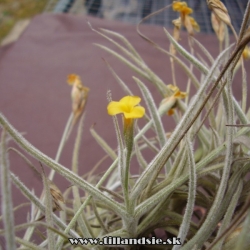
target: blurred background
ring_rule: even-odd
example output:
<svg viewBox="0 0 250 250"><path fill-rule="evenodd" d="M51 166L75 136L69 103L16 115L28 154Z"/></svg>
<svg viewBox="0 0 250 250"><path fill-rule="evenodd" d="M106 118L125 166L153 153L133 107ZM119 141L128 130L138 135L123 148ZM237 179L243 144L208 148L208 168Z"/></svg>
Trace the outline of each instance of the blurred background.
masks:
<svg viewBox="0 0 250 250"><path fill-rule="evenodd" d="M144 17L151 13L164 7L172 3L172 0L0 0L0 40L2 40L12 29L18 21L27 20L40 13L69 13L77 15L93 15L102 18L112 20L117 20L136 24ZM209 33L213 32L210 22L210 12L207 7L206 0L187 0L188 5L194 10L193 16L197 21L201 28L201 32ZM222 0L228 9L234 26L237 32L239 30L245 8L246 8L247 0ZM173 12L171 8L169 8L146 21L146 23L170 27L172 26L172 20L177 17L177 13Z"/></svg>

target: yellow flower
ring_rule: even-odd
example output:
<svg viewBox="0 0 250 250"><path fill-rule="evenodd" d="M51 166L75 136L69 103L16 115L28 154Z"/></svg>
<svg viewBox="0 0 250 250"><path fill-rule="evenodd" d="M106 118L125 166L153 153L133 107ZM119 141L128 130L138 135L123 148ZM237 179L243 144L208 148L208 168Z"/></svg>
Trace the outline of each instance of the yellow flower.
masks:
<svg viewBox="0 0 250 250"><path fill-rule="evenodd" d="M173 91L173 93L172 97L174 97L178 99L182 99L186 97L187 93L185 92L181 92L178 87L171 84L166 86Z"/></svg>
<svg viewBox="0 0 250 250"><path fill-rule="evenodd" d="M145 113L145 109L144 108L140 106L135 106L138 105L140 103L141 99L140 97L134 96L124 96L119 102L113 101L112 101L108 104L107 109L109 115L113 116L117 114L123 113L125 119L132 119L139 118L143 117Z"/></svg>
<svg viewBox="0 0 250 250"><path fill-rule="evenodd" d="M250 59L250 50L248 46L246 46L245 49L244 49L242 54L244 59L246 60Z"/></svg>
<svg viewBox="0 0 250 250"><path fill-rule="evenodd" d="M172 5L173 10L179 12L183 15L185 16L190 14L194 11L192 9L188 7L187 3L185 2L174 1Z"/></svg>
<svg viewBox="0 0 250 250"><path fill-rule="evenodd" d="M189 16L193 11L191 8L189 8L186 2L174 1L172 5L173 10L176 11L180 13L181 23L182 24L184 25L190 35L193 35L194 31L193 33L194 30L198 32L199 30L200 32L200 28L198 24L195 20L194 18Z"/></svg>
<svg viewBox="0 0 250 250"><path fill-rule="evenodd" d="M174 93L170 96L168 96L163 99L160 104L160 108L163 109L168 110L167 113L169 115L173 115L174 113L174 109L176 108L177 102L178 99L182 99L186 97L187 93L185 92L181 92L179 88L178 87L171 84L166 86Z"/></svg>

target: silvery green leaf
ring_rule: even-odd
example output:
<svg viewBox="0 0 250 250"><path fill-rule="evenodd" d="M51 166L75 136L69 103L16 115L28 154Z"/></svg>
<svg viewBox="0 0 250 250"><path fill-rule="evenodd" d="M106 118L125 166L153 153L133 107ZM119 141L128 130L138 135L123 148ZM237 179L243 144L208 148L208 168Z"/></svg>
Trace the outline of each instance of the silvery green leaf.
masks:
<svg viewBox="0 0 250 250"><path fill-rule="evenodd" d="M45 217L46 223L49 227L53 227L53 219L52 215L53 211L52 202L52 197L50 191L49 184L42 165L41 164L42 170L42 175L43 183L45 191ZM47 228L48 247L48 249L56 250L55 249L55 236L53 232L49 232L51 231Z"/></svg>
<svg viewBox="0 0 250 250"><path fill-rule="evenodd" d="M21 182L17 176L12 173L11 172L11 177L12 181L23 194L26 197L32 202L41 210L44 215L45 213L45 207L34 193L33 193ZM63 229L67 227L66 226L65 223L60 220L53 212L52 215L52 216L55 223L59 227ZM72 230L70 230L69 233L72 237L80 237L77 233Z"/></svg>
<svg viewBox="0 0 250 250"><path fill-rule="evenodd" d="M188 157L189 173L189 186L188 199L184 215L183 214L183 219L180 227L179 232L177 237L180 238L180 242L184 242L189 230L190 225L193 213L195 203L196 187L196 178L197 180L196 173L196 167L194 158L193 147L191 141L190 135L191 134L187 133L186 138L186 149ZM181 248L181 246L179 245L175 245L172 250L177 250Z"/></svg>
<svg viewBox="0 0 250 250"><path fill-rule="evenodd" d="M199 47L209 60L212 65L214 63L214 59L207 49L196 39L193 37L192 38L192 39Z"/></svg>
<svg viewBox="0 0 250 250"><path fill-rule="evenodd" d="M160 151L151 162L148 167L142 174L137 181L130 198L134 199L139 196L142 191L143 191L145 187L150 181L152 177L154 172L159 172L166 162L166 161L170 156L172 152L177 146L180 141L184 136L186 131L191 125L192 120L195 118L196 114L203 103L204 98L207 89L211 83L211 78L213 74L216 69L217 64L219 64L221 59L227 50L226 50L220 54L215 63L210 70L205 79L203 85L202 83L196 95L191 102L188 107L182 118L175 128L171 136Z"/></svg>
<svg viewBox="0 0 250 250"><path fill-rule="evenodd" d="M108 48L108 47L98 44L94 44L97 46L109 53L116 57L118 59L125 64L130 68L141 76L145 78L150 81L150 77L142 70L134 64L130 62L130 61L113 50Z"/></svg>
<svg viewBox="0 0 250 250"><path fill-rule="evenodd" d="M29 241L27 241L18 237L15 237L16 242L23 246L27 247L27 249L32 250L44 250L44 248L37 245ZM22 249L24 249L23 247Z"/></svg>
<svg viewBox="0 0 250 250"><path fill-rule="evenodd" d="M125 92L126 93L131 96L133 96L133 93L132 92L127 85L116 73L110 65L106 60L103 61L105 61L113 76L114 76L118 83L122 88Z"/></svg>
<svg viewBox="0 0 250 250"><path fill-rule="evenodd" d="M110 147L104 139L95 131L93 127L92 128L91 126L90 131L92 135L95 139L97 142L101 147L111 158L111 159L115 160L117 157L117 156L114 150L111 148Z"/></svg>
<svg viewBox="0 0 250 250"><path fill-rule="evenodd" d="M162 148L166 141L166 137L162 122L156 106L152 96L150 92L142 81L135 77L132 78L135 80L139 87L144 97L144 100L146 103L154 124L155 130L156 133L160 143L160 145Z"/></svg>
<svg viewBox="0 0 250 250"><path fill-rule="evenodd" d="M236 240L236 245L234 249L247 250L250 248L250 240L249 236L250 226L250 210L248 209L247 217L246 217L245 221L244 221L242 226L243 226L241 230L240 229L240 233L236 239L234 239L234 243Z"/></svg>
<svg viewBox="0 0 250 250"><path fill-rule="evenodd" d="M15 250L16 248L15 240L14 221L13 206L12 202L11 187L10 173L7 149L6 140L6 135L7 133L5 127L2 131L1 137L0 148L0 163L1 185L2 206L1 204L3 218L5 233L6 245L7 249Z"/></svg>
<svg viewBox="0 0 250 250"><path fill-rule="evenodd" d="M250 148L250 140L249 136L243 135L241 136L237 136L239 137L234 138L233 143L238 144L239 144L246 146L249 150Z"/></svg>
<svg viewBox="0 0 250 250"><path fill-rule="evenodd" d="M118 48L127 56L131 59L136 63L140 65L140 64L144 63L143 60L136 55L135 55L134 51L136 50L132 49L133 53L124 47L114 40L108 36L99 31L94 29L88 21L88 23L89 25L92 30L98 34L105 38L112 43ZM107 33L111 34L112 33L107 31L108 30L101 29L102 31L106 31L106 33ZM120 34L119 38L123 37ZM116 32L113 32L113 36L114 34ZM131 46L129 46L130 48L131 50ZM128 45L128 41L127 44L125 45ZM123 41L125 41L124 39Z"/></svg>
<svg viewBox="0 0 250 250"><path fill-rule="evenodd" d="M76 174L71 171L41 152L32 145L19 133L13 128L13 126L8 123L5 117L1 114L0 115L0 124L6 127L7 130L14 140L27 152L48 166L53 169L68 180L78 186L84 190L88 192L94 197L102 201L106 204L110 205L114 211L115 211L119 214L123 214L124 216L128 216L122 205L115 201L109 197L105 196L102 192Z"/></svg>
<svg viewBox="0 0 250 250"><path fill-rule="evenodd" d="M102 31L106 33L114 36L120 39L128 48L134 56L138 58L138 60L143 61L143 60L139 54L128 40L122 35L116 32L110 30L104 29L101 28Z"/></svg>
<svg viewBox="0 0 250 250"><path fill-rule="evenodd" d="M234 214L236 208L238 204L242 191L243 186L243 182L241 181L238 186L236 191L233 196L226 212L220 227L216 238L220 236L220 234L230 226L230 222L232 221ZM215 245L217 246L213 248L216 250L217 250L221 249L222 243L223 245L223 240L222 240ZM243 248L239 248L237 249L241 249Z"/></svg>
<svg viewBox="0 0 250 250"><path fill-rule="evenodd" d="M144 169L146 168L148 164L144 158L141 152L141 150L138 144L139 143L135 143L135 151L138 162L141 168Z"/></svg>

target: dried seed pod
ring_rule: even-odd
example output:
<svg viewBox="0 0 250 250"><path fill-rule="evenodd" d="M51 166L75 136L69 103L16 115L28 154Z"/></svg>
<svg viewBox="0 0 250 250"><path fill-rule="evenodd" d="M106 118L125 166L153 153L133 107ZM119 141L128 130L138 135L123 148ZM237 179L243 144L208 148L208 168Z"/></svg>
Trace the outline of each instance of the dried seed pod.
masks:
<svg viewBox="0 0 250 250"><path fill-rule="evenodd" d="M172 22L174 25L174 31L173 36L176 41L178 41L180 36L181 20L180 16L179 18L173 20Z"/></svg>
<svg viewBox="0 0 250 250"><path fill-rule="evenodd" d="M200 26L199 25L193 17L189 16L190 22L193 28L196 32L199 32L200 30Z"/></svg>
<svg viewBox="0 0 250 250"><path fill-rule="evenodd" d="M220 21L222 20L218 18L214 13L213 11L211 15L211 20L212 26L216 34L219 41L222 42L224 41L225 37L225 26L224 22Z"/></svg>
<svg viewBox="0 0 250 250"><path fill-rule="evenodd" d="M75 125L78 119L84 110L85 105L87 100L89 89L83 85L79 76L74 74L72 74L68 76L68 84L73 86L72 89L71 95L72 101L72 111L74 115L73 121L72 125Z"/></svg>
<svg viewBox="0 0 250 250"><path fill-rule="evenodd" d="M187 30L189 34L189 35L193 36L194 32L194 30L189 16L185 16L184 19L184 25Z"/></svg>
<svg viewBox="0 0 250 250"><path fill-rule="evenodd" d="M174 108L176 108L176 104L178 100L178 99L182 99L186 97L187 95L187 93L185 92L181 92L179 88L178 87L171 84L167 85L167 87L172 91L172 95L168 96L167 96L161 101L159 109L166 109L168 108L167 114L170 115L174 114Z"/></svg>
<svg viewBox="0 0 250 250"><path fill-rule="evenodd" d="M64 199L62 194L58 187L50 180L48 180L50 190L51 196L52 194L53 206L53 210L55 209L59 211L63 210L62 209L59 202L60 202L64 203Z"/></svg>
<svg viewBox="0 0 250 250"><path fill-rule="evenodd" d="M174 24L173 36L176 41L179 41L180 37L181 20L181 19L180 17L172 21L173 25ZM176 50L173 44L171 42L170 47L170 53L174 55L176 54Z"/></svg>
<svg viewBox="0 0 250 250"><path fill-rule="evenodd" d="M230 17L228 13L228 11L224 4L219 0L207 0L208 7L212 10L219 19L228 25L231 26L231 21Z"/></svg>

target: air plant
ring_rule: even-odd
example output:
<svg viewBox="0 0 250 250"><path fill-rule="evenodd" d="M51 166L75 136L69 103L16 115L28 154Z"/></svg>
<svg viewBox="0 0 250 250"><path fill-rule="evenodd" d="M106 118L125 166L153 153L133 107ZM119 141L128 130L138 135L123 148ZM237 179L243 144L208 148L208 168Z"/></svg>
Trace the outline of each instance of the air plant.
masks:
<svg viewBox="0 0 250 250"><path fill-rule="evenodd" d="M250 31L248 26L250 15L250 1L247 6L240 32L237 35L231 23L230 14L220 0L208 0L208 5L212 12L212 23L220 44L220 54L214 59L207 49L194 38L199 29L197 22L190 15L193 11L185 2L173 1L172 9L180 13L180 17L173 21L174 27L173 37L164 27L164 33L171 43L169 51L164 49L140 32L139 25L137 29L140 36L151 45L171 58L173 84L167 84L149 68L130 42L122 34L104 29L95 30L90 24L91 29L120 49L120 53L98 43L97 46L119 59L126 67L130 67L140 77L133 77L141 92L141 97L135 96L124 81L119 77L107 62L107 65L124 92L124 97L118 102L111 100L112 89L108 94L107 113L113 117L115 133L117 137L117 149L111 148L92 126L91 130L93 137L113 161L101 178L92 176L93 184L78 175L78 157L81 140L84 110L89 108L85 105L89 89L83 86L79 77L75 75L69 75L69 82L73 87L72 93L73 109L55 160L44 154L27 141L7 120L1 113L0 122L2 128L1 145L1 170L3 203L2 208L2 217L4 221L4 228L0 230L5 236L8 249L24 248L35 249L120 249L171 249L175 250L212 249L217 250L250 249L249 233L250 209L250 189L248 173L250 169L249 154L250 150L249 127L250 113L246 106L247 94L246 73L243 62L248 54L247 44L250 40ZM43 164L51 169L51 174L46 178L43 168L40 175L44 185L44 192L40 198L27 188L9 168L7 139L7 134L25 151ZM21 225L14 225L10 185L12 181L30 201L32 205L33 220ZM70 135L71 127L79 124L74 149L71 170L61 165L58 160L65 142ZM237 102L231 90L235 72L242 68L242 103ZM189 81L186 91L180 90L174 73L176 63L183 69ZM72 187L62 194L52 181L55 172L72 183ZM46 237L37 245L31 241L36 227L46 227ZM180 27L187 29L190 51L182 47L178 41L181 36ZM166 129L162 121L162 116L167 116L176 122L176 128L171 132ZM144 81L148 80L162 95L162 100L155 100ZM138 175L131 175L132 158L136 158L139 166ZM204 52L205 58L198 58L193 48L194 42ZM229 44L228 27L234 32L236 44ZM148 163L145 156L145 148L155 153L153 159ZM148 245L145 239L156 240L161 239L161 245ZM20 229L26 229L23 239L16 237L15 233ZM53 211L53 204L63 210L58 217ZM140 128L136 121L137 117L145 120L145 125ZM196 92L192 97L190 92L190 84L194 85ZM201 75L199 81L192 68L197 68ZM148 137L146 133L149 129L154 132L155 137ZM122 117L123 128L119 128L118 115ZM88 196L82 197L79 190L84 190ZM145 107L138 105L144 99ZM184 62L181 57L185 58L189 63ZM205 63L208 58L211 64Z"/></svg>

